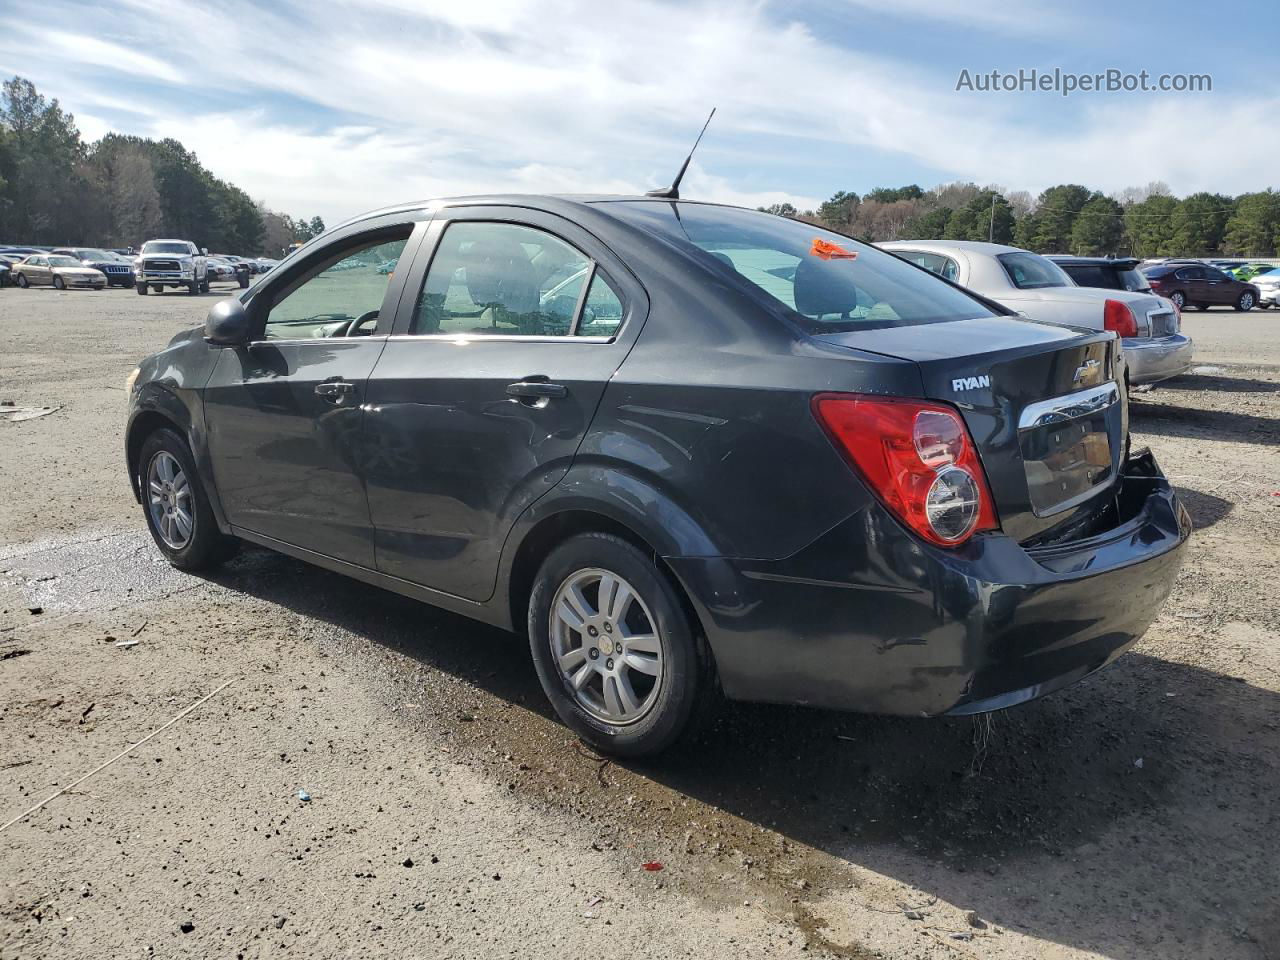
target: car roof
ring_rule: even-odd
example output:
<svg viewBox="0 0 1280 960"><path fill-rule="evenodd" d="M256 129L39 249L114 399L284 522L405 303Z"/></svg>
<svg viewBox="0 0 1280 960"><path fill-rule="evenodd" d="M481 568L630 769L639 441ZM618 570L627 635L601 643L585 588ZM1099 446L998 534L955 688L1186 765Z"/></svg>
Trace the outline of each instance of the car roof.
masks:
<svg viewBox="0 0 1280 960"><path fill-rule="evenodd" d="M1123 269L1131 269L1140 262L1138 258L1128 257L1105 257L1047 254L1047 258L1061 265L1096 265L1113 266Z"/></svg>
<svg viewBox="0 0 1280 960"><path fill-rule="evenodd" d="M333 229L343 228L361 222L390 215L465 206L518 206L554 213L565 213L576 207L584 209L589 207L606 214L609 203L636 202L667 204L674 202L684 205L696 205L745 209L752 209L729 204L687 199L672 200L641 195L579 194L478 194L436 198L395 204L361 213L338 224Z"/></svg>
<svg viewBox="0 0 1280 960"><path fill-rule="evenodd" d="M883 242L875 245L885 249L898 249L909 248L927 251L942 251L953 250L993 256L1005 253L1031 253L1021 248L1013 246L980 241L942 240L900 240Z"/></svg>

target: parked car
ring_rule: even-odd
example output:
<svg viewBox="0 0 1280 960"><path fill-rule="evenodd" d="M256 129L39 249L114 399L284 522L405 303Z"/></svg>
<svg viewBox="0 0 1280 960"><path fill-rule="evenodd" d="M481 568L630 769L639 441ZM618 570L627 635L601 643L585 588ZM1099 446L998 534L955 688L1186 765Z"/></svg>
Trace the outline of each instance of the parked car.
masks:
<svg viewBox="0 0 1280 960"><path fill-rule="evenodd" d="M140 295L145 295L150 290L160 291L167 287L185 287L191 295L208 291L207 251L186 240L161 239L145 242L135 262L135 288Z"/></svg>
<svg viewBox="0 0 1280 960"><path fill-rule="evenodd" d="M1153 293L1145 276L1138 269L1139 260L1134 258L1089 257L1062 255L1047 255L1047 258L1061 267L1077 286L1145 293Z"/></svg>
<svg viewBox="0 0 1280 960"><path fill-rule="evenodd" d="M4 273L0 275L0 283L7 285L14 285L16 279L12 269L16 264L22 261L26 257L16 254L12 254L0 253L0 265L4 266Z"/></svg>
<svg viewBox="0 0 1280 960"><path fill-rule="evenodd" d="M267 273L276 267L280 261L271 258L261 257L255 259L254 263L256 264L258 273Z"/></svg>
<svg viewBox="0 0 1280 960"><path fill-rule="evenodd" d="M1056 690L1112 662L1146 630L1171 587L1191 524L1149 451L1129 453L1123 357L1114 333L1033 322L876 249L805 223L733 207L645 198L602 200L524 197L411 204L358 218L327 232L240 295L216 304L203 328L180 333L129 376L125 449L129 477L158 550L181 570L212 566L246 540L527 636L540 681L561 719L597 749L632 756L660 751L682 733L698 701L711 695L916 716L959 715L1002 709ZM375 263L396 257L407 266L390 275L331 267L349 258Z"/></svg>
<svg viewBox="0 0 1280 960"><path fill-rule="evenodd" d="M103 289L106 285L106 276L98 270L84 267L79 260L69 256L44 253L29 255L10 270L15 274L16 285L23 287L49 285L61 290L71 288Z"/></svg>
<svg viewBox="0 0 1280 960"><path fill-rule="evenodd" d="M1172 262L1147 268L1144 272L1153 290L1170 300L1181 310L1188 306L1204 310L1214 305L1229 305L1240 311L1248 311L1260 303L1260 290L1256 285L1236 280L1216 267L1206 264Z"/></svg>
<svg viewBox="0 0 1280 960"><path fill-rule="evenodd" d="M1182 373L1191 365L1193 342L1180 332L1180 319L1172 303L1152 294L1126 290L1079 287L1054 261L1022 249L996 244L962 241L894 241L879 246L1036 320L1113 331L1122 337L1129 382L1135 385L1154 383Z"/></svg>
<svg viewBox="0 0 1280 960"><path fill-rule="evenodd" d="M236 279L236 271L232 264L213 255L207 257L206 264L207 275L209 282L232 281Z"/></svg>
<svg viewBox="0 0 1280 960"><path fill-rule="evenodd" d="M10 286L12 282L10 272L10 264L0 258L0 287Z"/></svg>
<svg viewBox="0 0 1280 960"><path fill-rule="evenodd" d="M232 279L239 283L240 288L247 288L252 275L257 272L252 263L244 258L232 255L218 254L216 258L230 265L233 271Z"/></svg>
<svg viewBox="0 0 1280 960"><path fill-rule="evenodd" d="M100 271L105 275L109 286L117 286L130 287L134 286L134 275L132 266L123 262L114 254L108 251L96 248L76 247L63 247L54 249L53 254L69 256L79 260L83 266Z"/></svg>
<svg viewBox="0 0 1280 960"><path fill-rule="evenodd" d="M1280 305L1280 268L1272 268L1266 271L1256 274L1247 282L1258 289L1258 297L1257 306L1261 309L1269 309L1274 306Z"/></svg>

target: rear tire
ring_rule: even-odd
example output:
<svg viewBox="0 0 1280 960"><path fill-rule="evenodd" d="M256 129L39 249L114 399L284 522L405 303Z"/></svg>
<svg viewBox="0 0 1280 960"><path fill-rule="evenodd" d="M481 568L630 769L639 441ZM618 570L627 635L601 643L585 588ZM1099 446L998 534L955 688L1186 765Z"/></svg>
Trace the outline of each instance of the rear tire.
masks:
<svg viewBox="0 0 1280 960"><path fill-rule="evenodd" d="M1180 291L1175 291L1168 297L1179 311L1183 310L1187 305L1185 295Z"/></svg>
<svg viewBox="0 0 1280 960"><path fill-rule="evenodd" d="M203 488L187 443L173 429L161 428L150 434L143 442L135 468L142 495L145 519L156 545L173 566L189 571L213 568L233 556L238 549L239 541L220 532Z"/></svg>
<svg viewBox="0 0 1280 960"><path fill-rule="evenodd" d="M1241 294L1234 306L1237 311L1246 312L1252 309L1256 304L1256 299L1252 293L1248 291Z"/></svg>
<svg viewBox="0 0 1280 960"><path fill-rule="evenodd" d="M533 660L543 689L562 721L593 749L616 756L636 758L662 752L687 732L700 694L705 691L708 658L702 654L701 640L672 583L649 555L617 536L592 531L569 538L549 554L536 577L528 608L528 629ZM569 626L578 608L590 615ZM605 583L615 584L604 598Z"/></svg>
<svg viewBox="0 0 1280 960"><path fill-rule="evenodd" d="M136 293L140 295L147 295L148 291L148 284L140 281L135 284Z"/></svg>

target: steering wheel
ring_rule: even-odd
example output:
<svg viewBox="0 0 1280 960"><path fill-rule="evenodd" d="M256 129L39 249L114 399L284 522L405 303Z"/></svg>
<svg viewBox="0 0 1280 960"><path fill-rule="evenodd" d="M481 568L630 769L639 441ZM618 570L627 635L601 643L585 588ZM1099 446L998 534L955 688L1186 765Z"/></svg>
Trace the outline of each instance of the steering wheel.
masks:
<svg viewBox="0 0 1280 960"><path fill-rule="evenodd" d="M372 310L354 319L341 324L333 329L329 336L334 338L347 337L367 336L373 333L372 329L362 330L363 326L371 322L375 324L380 314L380 310Z"/></svg>

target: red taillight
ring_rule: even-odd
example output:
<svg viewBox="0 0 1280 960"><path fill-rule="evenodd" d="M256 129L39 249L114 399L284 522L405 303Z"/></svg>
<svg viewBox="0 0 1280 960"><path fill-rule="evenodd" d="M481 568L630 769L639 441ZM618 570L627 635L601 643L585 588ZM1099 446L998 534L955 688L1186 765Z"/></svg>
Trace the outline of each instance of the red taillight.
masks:
<svg viewBox="0 0 1280 960"><path fill-rule="evenodd" d="M1119 337L1136 337L1138 332L1136 317L1128 305L1120 301L1109 299L1104 303L1104 329L1115 332Z"/></svg>
<svg viewBox="0 0 1280 960"><path fill-rule="evenodd" d="M929 542L942 546L958 546L977 532L998 527L994 506L975 447L959 414L952 408L934 403L839 393L825 393L814 396L811 406L817 419L875 493L897 518Z"/></svg>

